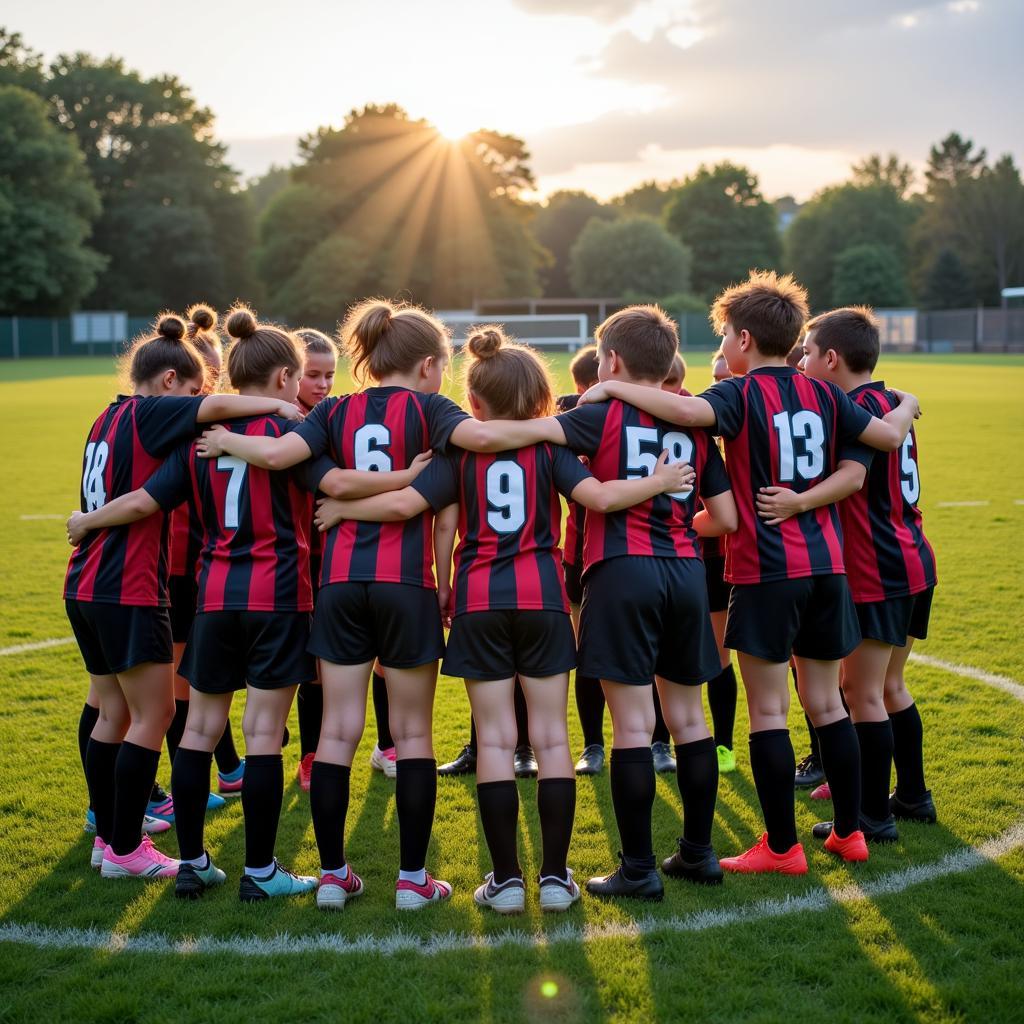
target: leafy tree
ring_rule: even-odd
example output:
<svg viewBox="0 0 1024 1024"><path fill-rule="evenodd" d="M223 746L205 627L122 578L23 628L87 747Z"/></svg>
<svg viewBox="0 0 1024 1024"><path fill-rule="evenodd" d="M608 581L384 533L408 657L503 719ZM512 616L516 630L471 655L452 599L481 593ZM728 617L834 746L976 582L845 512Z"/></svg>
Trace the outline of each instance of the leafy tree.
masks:
<svg viewBox="0 0 1024 1024"><path fill-rule="evenodd" d="M613 198L608 205L616 209L624 216L648 216L661 220L664 214L666 205L672 197L672 190L679 187L682 182L660 183L654 180L645 182L621 195Z"/></svg>
<svg viewBox="0 0 1024 1024"><path fill-rule="evenodd" d="M667 229L693 251L693 290L709 299L729 283L745 278L751 268L774 269L780 264L780 242L775 211L759 190L757 177L744 167L725 162L710 168L703 166L673 191L664 215Z"/></svg>
<svg viewBox="0 0 1024 1024"><path fill-rule="evenodd" d="M976 299L970 274L954 250L945 247L939 253L927 272L919 299L921 305L927 309L953 309L962 308L972 305Z"/></svg>
<svg viewBox="0 0 1024 1024"><path fill-rule="evenodd" d="M619 297L629 294L636 298L661 296L690 291L692 253L652 218L637 217L612 221L596 218L589 221L571 250L570 261L570 276L576 294L582 297Z"/></svg>
<svg viewBox="0 0 1024 1024"><path fill-rule="evenodd" d="M890 246L873 244L858 244L843 250L836 258L833 273L831 302L834 306L867 305L882 308L902 307L909 300L905 283L902 263L896 251Z"/></svg>
<svg viewBox="0 0 1024 1024"><path fill-rule="evenodd" d="M15 85L42 96L46 96L46 72L43 58L40 53L29 48L25 43L20 33L12 32L0 25L0 85Z"/></svg>
<svg viewBox="0 0 1024 1024"><path fill-rule="evenodd" d="M544 294L553 297L569 297L574 295L569 277L569 263L570 251L588 221L593 217L610 219L616 214L585 191L557 191L549 196L545 205L535 209L532 224L533 234L537 241L551 253L553 262L544 273Z"/></svg>
<svg viewBox="0 0 1024 1024"><path fill-rule="evenodd" d="M91 225L100 212L99 196L92 184L78 145L49 119L47 104L35 94L16 86L0 84L0 265L0 310L8 314L68 312L91 290L105 260L85 244Z"/></svg>
<svg viewBox="0 0 1024 1024"><path fill-rule="evenodd" d="M298 266L298 271L289 277L284 286L277 294L276 309L289 323L311 323L329 327L342 319L347 305L359 297L361 284L368 270L369 258L365 248L354 240L341 235L332 235L307 252Z"/></svg>
<svg viewBox="0 0 1024 1024"><path fill-rule="evenodd" d="M838 255L851 247L865 245L886 247L894 254L900 268L900 278L904 280L908 233L916 215L914 206L901 198L897 190L887 184L859 186L849 183L823 189L801 208L785 235L786 265L807 288L812 306L821 310L833 302L833 286Z"/></svg>
<svg viewBox="0 0 1024 1024"><path fill-rule="evenodd" d="M293 184L277 194L268 205L259 223L259 239L257 267L270 299L270 307L276 310L275 297L311 250L328 236L331 197L323 190L315 186L303 184Z"/></svg>
<svg viewBox="0 0 1024 1024"><path fill-rule="evenodd" d="M901 162L896 154L889 154L885 160L878 154L872 154L851 167L853 184L860 186L887 185L894 189L902 198L906 198L914 182L915 174L912 166Z"/></svg>
<svg viewBox="0 0 1024 1024"><path fill-rule="evenodd" d="M1024 281L1024 188L1019 171L1010 155L1006 153L991 167L984 167L978 177L966 183L966 204L973 259L982 296L990 302L1001 302L1001 290Z"/></svg>
<svg viewBox="0 0 1024 1024"><path fill-rule="evenodd" d="M973 141L963 138L958 132L952 132L938 144L931 147L925 174L927 193L933 197L944 189L954 187L968 179L976 177L984 165L986 154L984 149L975 152Z"/></svg>
<svg viewBox="0 0 1024 1024"><path fill-rule="evenodd" d="M272 200L291 183L291 168L272 165L265 173L248 181L243 192L248 197L254 218L258 220Z"/></svg>

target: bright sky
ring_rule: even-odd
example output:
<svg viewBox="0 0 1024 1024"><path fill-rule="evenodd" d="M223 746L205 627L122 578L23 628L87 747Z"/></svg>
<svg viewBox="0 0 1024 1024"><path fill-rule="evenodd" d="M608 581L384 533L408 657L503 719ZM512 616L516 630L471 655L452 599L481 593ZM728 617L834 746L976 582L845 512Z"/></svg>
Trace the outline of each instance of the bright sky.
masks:
<svg viewBox="0 0 1024 1024"><path fill-rule="evenodd" d="M789 192L804 200L820 186L844 178L851 162L873 151L892 151L919 165L931 144L955 128L996 154L1009 151L1024 161L1024 120L1018 107L1024 88L1024 5L1016 0L741 0L408 0L368 3L292 0L283 5L224 0L180 0L171 7L115 0L92 6L73 0L7 0L2 21L47 55L76 50L119 55L144 74L175 72L213 112L234 164L251 176L294 157L296 139L366 103L394 101L453 135L485 126L526 138L541 194L560 188L583 188L605 198L649 178L668 179L685 175L701 162L729 158L752 166L769 197Z"/></svg>

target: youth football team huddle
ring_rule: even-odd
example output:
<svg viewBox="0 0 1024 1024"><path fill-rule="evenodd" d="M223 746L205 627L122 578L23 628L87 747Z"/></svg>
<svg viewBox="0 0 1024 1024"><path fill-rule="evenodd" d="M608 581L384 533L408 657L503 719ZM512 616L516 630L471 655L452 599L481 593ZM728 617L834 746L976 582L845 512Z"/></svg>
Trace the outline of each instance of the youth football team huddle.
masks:
<svg viewBox="0 0 1024 1024"><path fill-rule="evenodd" d="M936 820L923 772L921 719L902 677L913 639L925 637L936 575L934 556L922 530L914 398L873 380L880 335L870 310L846 307L809 319L805 292L792 278L757 272L717 297L711 317L722 337L713 386L695 398L683 389L676 325L656 306L630 306L607 318L572 366L579 394L557 400L542 358L495 327L476 328L466 343L464 382L470 414L440 393L451 356L450 337L439 320L416 306L368 299L348 312L339 337L360 391L331 398L337 350L325 335L262 324L243 306L227 315L226 394L215 391L223 369L215 314L205 306L162 318L125 356L132 388L102 411L90 429L83 457L81 507L68 521L71 558L63 596L91 682L78 733L95 832L91 864L105 877L175 878L175 894L191 899L226 880L203 843L206 811L240 791L246 832L239 898L248 902L316 890L317 906L338 910L365 889L344 854L351 766L363 733L371 675L379 730L370 763L395 779L400 848L395 907L413 910L451 897L451 886L426 870L438 786L431 720L438 672L466 679L474 738L448 771L476 770L478 807L492 866L474 900L502 914L523 911L527 889L518 858L518 774L534 774L543 850L537 888L541 909L564 912L581 897L568 862L579 775L604 770L603 706L611 716L610 789L622 849L618 867L584 886L593 896L662 899L663 876L719 884L724 872L806 874L808 864L795 826L795 786L825 780L834 818L812 831L842 861L867 861L870 843L896 841L896 819ZM751 767L766 829L752 849L719 860L711 842L719 773L735 769L732 734L737 692L729 653L735 651L748 703ZM309 793L320 877L296 876L274 858L284 785L282 747L296 690L301 741L300 783ZM656 771L673 761L684 814L677 849L657 867L651 836ZM797 767L787 724L791 668L812 735L812 755ZM574 767L566 718L572 670L586 746ZM228 713L235 691L245 690L245 758L236 753ZM175 825L179 859L165 855L148 836ZM171 760L169 798L155 781L164 740ZM564 551L561 544L562 497L571 507ZM707 681L715 734L708 729L702 695ZM210 791L216 757L219 795Z"/></svg>

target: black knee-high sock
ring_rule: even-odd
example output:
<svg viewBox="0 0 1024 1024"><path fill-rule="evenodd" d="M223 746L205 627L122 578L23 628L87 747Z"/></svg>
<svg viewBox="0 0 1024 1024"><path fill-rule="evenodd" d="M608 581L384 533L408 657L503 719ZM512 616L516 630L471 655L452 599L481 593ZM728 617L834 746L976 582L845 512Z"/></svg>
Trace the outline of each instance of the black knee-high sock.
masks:
<svg viewBox="0 0 1024 1024"><path fill-rule="evenodd" d="M610 777L612 799L624 858L623 869L627 877L638 878L655 867L651 831L652 812L655 794L655 777L653 767L653 756L649 746L632 748L613 748L611 754Z"/></svg>
<svg viewBox="0 0 1024 1024"><path fill-rule="evenodd" d="M821 756L819 740L815 728L808 715L804 712L805 723L807 728L810 744L810 755L819 761Z"/></svg>
<svg viewBox="0 0 1024 1024"><path fill-rule="evenodd" d="M655 716L655 726L652 735L652 742L670 743L671 739L669 731L663 715L659 693L656 685L652 687Z"/></svg>
<svg viewBox="0 0 1024 1024"><path fill-rule="evenodd" d="M78 743L81 762L88 786L88 779L86 765L86 753L91 734L99 716L99 709L84 702L78 726ZM90 801L90 808L93 806Z"/></svg>
<svg viewBox="0 0 1024 1024"><path fill-rule="evenodd" d="M111 842L115 855L126 855L137 848L141 840L143 820L156 776L161 753L124 740L120 746L115 766L114 807L114 818Z"/></svg>
<svg viewBox="0 0 1024 1024"><path fill-rule="evenodd" d="M121 743L106 743L90 738L87 744L85 763L85 772L90 798L90 805L93 809L96 821L96 835L108 843L113 833L115 778L115 766Z"/></svg>
<svg viewBox="0 0 1024 1024"><path fill-rule="evenodd" d="M896 795L901 799L913 802L921 799L927 791L925 780L923 762L923 730L922 721L915 702L908 707L890 716L893 735L893 757L896 773Z"/></svg>
<svg viewBox="0 0 1024 1024"><path fill-rule="evenodd" d="M475 721L471 713L470 726L470 736L468 745L474 757L476 756L477 750L477 737Z"/></svg>
<svg viewBox="0 0 1024 1024"><path fill-rule="evenodd" d="M860 749L861 779L861 810L866 817L879 821L885 821L889 815L888 803L893 751L893 734L890 722L887 718L884 722L859 722L854 724Z"/></svg>
<svg viewBox="0 0 1024 1024"><path fill-rule="evenodd" d="M597 745L604 746L603 723L605 707L605 700L599 679L576 674L574 687L576 704L583 734L583 741L585 746Z"/></svg>
<svg viewBox="0 0 1024 1024"><path fill-rule="evenodd" d="M245 866L252 868L261 868L273 862L275 844L283 798L283 760L281 754L271 755L247 755L241 799L245 824Z"/></svg>
<svg viewBox="0 0 1024 1024"><path fill-rule="evenodd" d="M175 698L175 711L174 716L166 734L166 742L169 759L172 765L184 732L189 708L189 701Z"/></svg>
<svg viewBox="0 0 1024 1024"><path fill-rule="evenodd" d="M832 798L834 830L839 837L844 837L860 828L859 819L861 800L861 783L860 750L857 740L857 734L849 717L845 717L828 725L815 727L821 751L822 766L828 780Z"/></svg>
<svg viewBox="0 0 1024 1024"><path fill-rule="evenodd" d="M751 733L749 739L750 762L756 789L764 817L769 846L776 853L785 853L797 842L795 821L794 792L795 759L788 728Z"/></svg>
<svg viewBox="0 0 1024 1024"><path fill-rule="evenodd" d="M528 725L528 711L525 696L521 682L517 676L514 683L514 706L517 728L517 746L521 747L530 745Z"/></svg>
<svg viewBox="0 0 1024 1024"><path fill-rule="evenodd" d="M710 847L719 776L715 739L708 738L675 746L677 762L677 783L683 806L683 838L688 845L694 848L704 849Z"/></svg>
<svg viewBox="0 0 1024 1024"><path fill-rule="evenodd" d="M433 758L406 758L397 760L396 793L396 810L400 831L400 870L414 872L425 868L427 849L433 825L437 786L436 763Z"/></svg>
<svg viewBox="0 0 1024 1024"><path fill-rule="evenodd" d="M311 773L310 794L311 814L322 870L341 869L346 863L344 849L344 839L350 791L350 778L351 770L349 766L314 760Z"/></svg>
<svg viewBox="0 0 1024 1024"><path fill-rule="evenodd" d="M538 783L537 802L541 825L543 858L540 873L541 877L566 878L567 858L570 845L576 806L576 778L541 778Z"/></svg>
<svg viewBox="0 0 1024 1024"><path fill-rule="evenodd" d="M395 743L390 730L389 717L389 703L385 677L381 673L374 672L372 678L372 695L377 731L377 745L383 751L394 747Z"/></svg>
<svg viewBox="0 0 1024 1024"><path fill-rule="evenodd" d="M203 857L205 816L210 789L211 752L195 750L179 746L172 765L171 786L175 815L175 826L180 856L187 861Z"/></svg>
<svg viewBox="0 0 1024 1024"><path fill-rule="evenodd" d="M297 699L297 714L300 738L300 757L316 752L320 734L323 712L323 693L321 684L307 682L299 685Z"/></svg>
<svg viewBox="0 0 1024 1024"><path fill-rule="evenodd" d="M237 770L240 764L240 759L236 749L233 736L231 723L229 719L225 725L224 731L214 750L214 758L217 764L218 772L225 775L230 774Z"/></svg>
<svg viewBox="0 0 1024 1024"><path fill-rule="evenodd" d="M490 853L493 867L494 882L499 884L513 877L522 877L522 872L519 864L517 848L519 803L517 785L512 779L477 784L477 797L485 839Z"/></svg>
<svg viewBox="0 0 1024 1024"><path fill-rule="evenodd" d="M715 745L732 749L737 700L737 683L733 666L730 664L708 683L707 689L708 701L712 719Z"/></svg>

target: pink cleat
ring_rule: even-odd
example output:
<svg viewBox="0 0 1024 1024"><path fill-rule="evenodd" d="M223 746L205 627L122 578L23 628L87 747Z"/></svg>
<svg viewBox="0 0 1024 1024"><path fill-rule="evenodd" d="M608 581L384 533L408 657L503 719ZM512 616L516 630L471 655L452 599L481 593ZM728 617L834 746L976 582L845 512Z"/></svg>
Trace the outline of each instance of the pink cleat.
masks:
<svg viewBox="0 0 1024 1024"><path fill-rule="evenodd" d="M832 800L830 788L828 782L825 782L814 789L810 794L810 799L821 800Z"/></svg>
<svg viewBox="0 0 1024 1024"><path fill-rule="evenodd" d="M432 903L436 903L447 899L451 896L452 887L447 881L435 880L427 873L425 882L422 886L411 881L399 879L396 885L396 909L403 910L417 910Z"/></svg>
<svg viewBox="0 0 1024 1024"><path fill-rule="evenodd" d="M318 908L330 910L342 910L345 906L347 901L361 895L364 890L363 882L359 876L349 867L346 877L342 878L338 875L331 873L322 876L319 881L316 900Z"/></svg>
<svg viewBox="0 0 1024 1024"><path fill-rule="evenodd" d="M372 769L382 772L387 778L395 778L397 773L396 748L392 747L386 749L382 749L375 745L371 755L370 762Z"/></svg>
<svg viewBox="0 0 1024 1024"><path fill-rule="evenodd" d="M118 856L113 850L112 846L108 846L103 854L100 870L102 878L140 877L149 879L176 877L180 862L165 855L155 848L148 836L143 836L139 846L129 854Z"/></svg>

